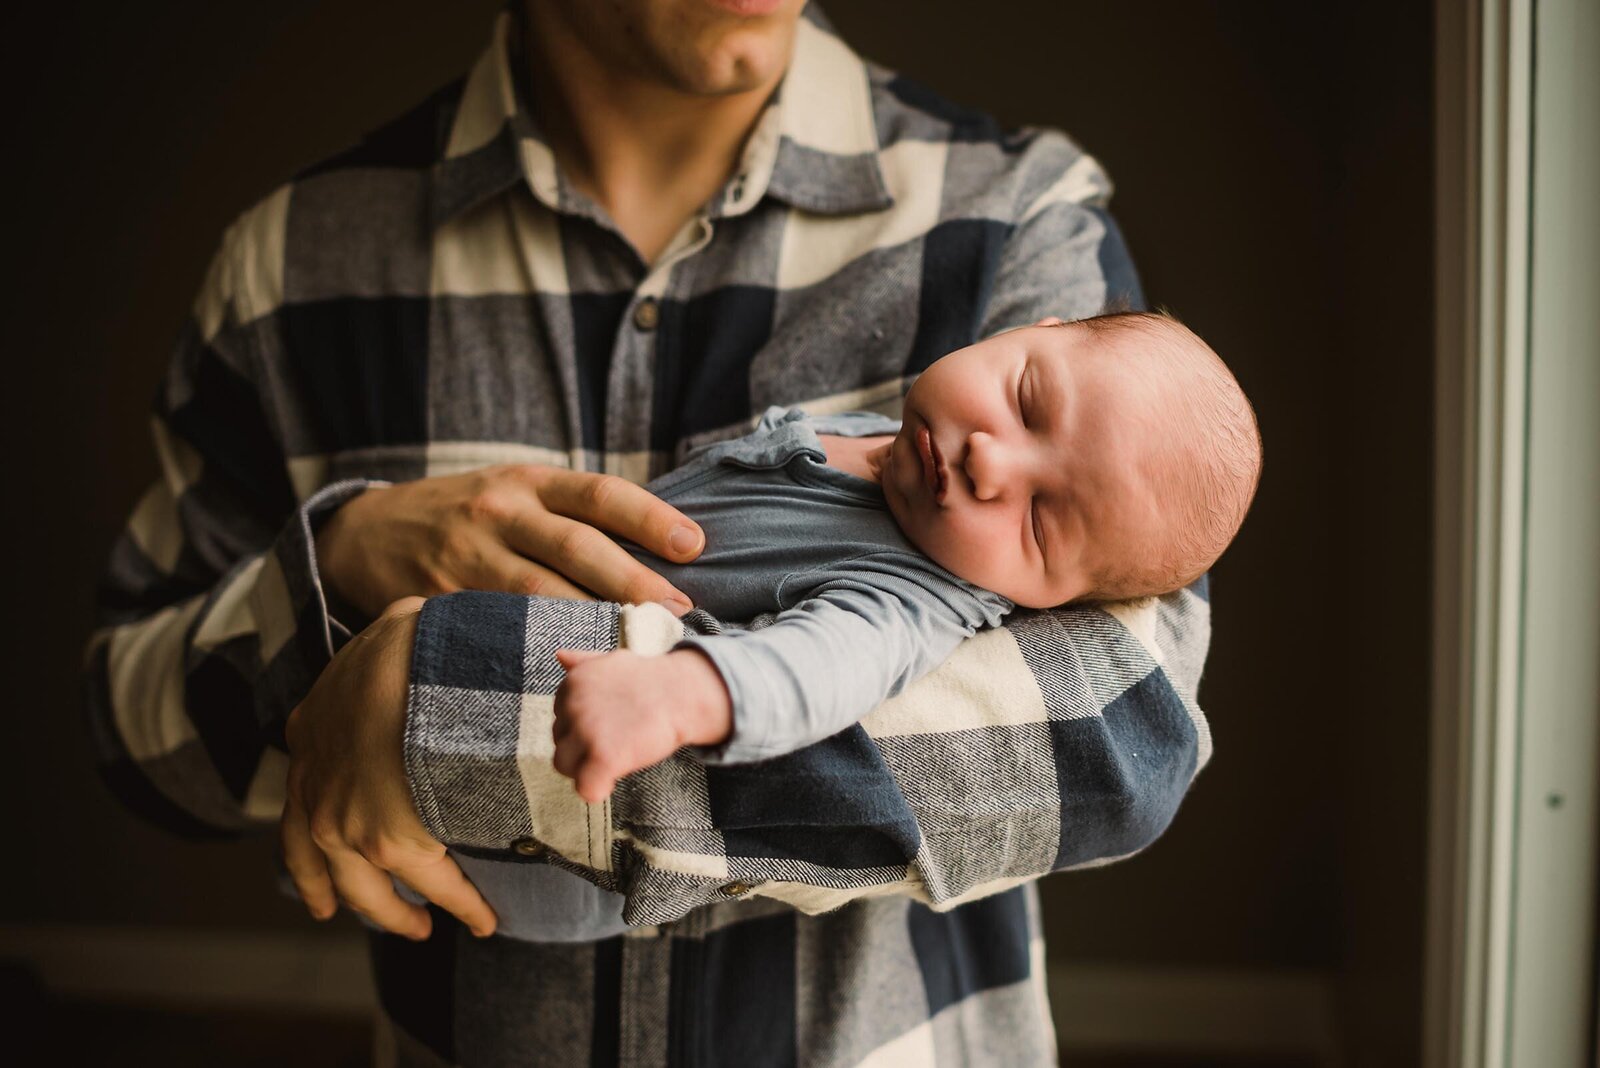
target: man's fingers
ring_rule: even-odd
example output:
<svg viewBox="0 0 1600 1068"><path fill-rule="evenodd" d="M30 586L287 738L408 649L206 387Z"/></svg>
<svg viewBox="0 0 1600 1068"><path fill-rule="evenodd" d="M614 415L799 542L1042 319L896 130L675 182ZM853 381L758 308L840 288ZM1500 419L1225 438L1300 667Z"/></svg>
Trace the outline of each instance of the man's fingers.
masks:
<svg viewBox="0 0 1600 1068"><path fill-rule="evenodd" d="M662 577L640 563L601 530L587 523L554 514L545 514L509 526L504 532L507 542L516 552L539 562L604 600L631 603L680 601L687 610L690 599Z"/></svg>
<svg viewBox="0 0 1600 1068"><path fill-rule="evenodd" d="M419 941L428 938L433 922L425 908L405 902L395 890L389 875L352 850L337 850L327 856L328 867L339 898L349 907L379 926L393 933Z"/></svg>
<svg viewBox="0 0 1600 1068"><path fill-rule="evenodd" d="M284 812L280 822L280 835L285 865L302 900L312 917L318 920L329 920L337 910L337 900L324 855L312 840L308 821L296 790L292 788L287 792Z"/></svg>
<svg viewBox="0 0 1600 1068"><path fill-rule="evenodd" d="M385 619L397 616L413 613L420 610L426 599L420 596L413 595L396 599L386 606L379 617Z"/></svg>
<svg viewBox="0 0 1600 1068"><path fill-rule="evenodd" d="M558 572L509 549L496 545L485 551L477 570L464 577L464 585L473 588L547 597L583 600L593 600L594 596Z"/></svg>
<svg viewBox="0 0 1600 1068"><path fill-rule="evenodd" d="M678 562L687 562L697 557L704 544L704 535L696 524L681 512L645 489L617 476L557 470L545 472L538 490L541 499L550 510L625 538L666 559Z"/></svg>
<svg viewBox="0 0 1600 1068"><path fill-rule="evenodd" d="M486 937L494 932L498 919L479 891L464 874L454 860L446 855L419 864L395 869L394 874L419 894L456 917L478 937Z"/></svg>

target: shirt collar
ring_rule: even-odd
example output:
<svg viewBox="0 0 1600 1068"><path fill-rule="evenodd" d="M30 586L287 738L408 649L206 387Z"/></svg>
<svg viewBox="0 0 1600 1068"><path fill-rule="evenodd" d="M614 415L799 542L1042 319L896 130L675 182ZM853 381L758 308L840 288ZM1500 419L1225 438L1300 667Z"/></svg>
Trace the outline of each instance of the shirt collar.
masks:
<svg viewBox="0 0 1600 1068"><path fill-rule="evenodd" d="M799 21L790 69L747 141L738 169L709 207L712 218L743 214L769 195L794 207L817 214L842 215L884 210L894 204L881 171L868 70L863 62L831 29L813 3ZM575 210L547 145L535 126L522 93L519 0L512 0L496 19L490 43L466 78L442 157L432 168L430 216L435 227L521 182L552 211Z"/></svg>
<svg viewBox="0 0 1600 1068"><path fill-rule="evenodd" d="M771 152L769 178L763 191L792 206L820 214L851 214L882 210L893 205L880 164L872 92L866 65L832 30L815 4L810 4L798 24L791 64L768 111L776 110L774 144L768 146L752 136L745 155L756 155L766 164L765 153Z"/></svg>

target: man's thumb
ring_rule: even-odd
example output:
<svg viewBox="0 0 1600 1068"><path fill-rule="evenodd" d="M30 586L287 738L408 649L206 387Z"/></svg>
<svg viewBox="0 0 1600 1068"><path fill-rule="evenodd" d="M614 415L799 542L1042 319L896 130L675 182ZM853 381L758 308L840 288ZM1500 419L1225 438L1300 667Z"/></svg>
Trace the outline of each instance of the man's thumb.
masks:
<svg viewBox="0 0 1600 1068"><path fill-rule="evenodd" d="M419 596L407 596L391 602L382 612L379 618L385 619L414 613L420 610L426 599Z"/></svg>

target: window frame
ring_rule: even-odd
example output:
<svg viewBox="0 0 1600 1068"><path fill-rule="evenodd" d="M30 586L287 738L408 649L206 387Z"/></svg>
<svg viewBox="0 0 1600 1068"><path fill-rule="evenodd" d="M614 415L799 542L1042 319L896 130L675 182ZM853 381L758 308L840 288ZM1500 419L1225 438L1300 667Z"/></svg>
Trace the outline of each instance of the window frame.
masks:
<svg viewBox="0 0 1600 1068"><path fill-rule="evenodd" d="M1591 186L1600 169L1600 8L1583 0L1440 0L1436 5L1436 400L1433 707L1425 1063L1434 1067L1591 1064L1596 1051L1595 929L1600 747L1600 478L1600 230L1600 203Z"/></svg>

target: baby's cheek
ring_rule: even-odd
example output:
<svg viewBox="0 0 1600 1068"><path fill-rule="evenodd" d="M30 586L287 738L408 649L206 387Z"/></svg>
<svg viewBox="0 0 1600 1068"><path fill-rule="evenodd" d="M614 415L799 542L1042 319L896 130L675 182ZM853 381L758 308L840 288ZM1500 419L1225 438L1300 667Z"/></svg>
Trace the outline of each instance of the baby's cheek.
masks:
<svg viewBox="0 0 1600 1068"><path fill-rule="evenodd" d="M991 540L980 531L954 524L938 531L933 549L929 550L929 555L944 568L962 578L981 586L989 587L993 577L996 550Z"/></svg>

